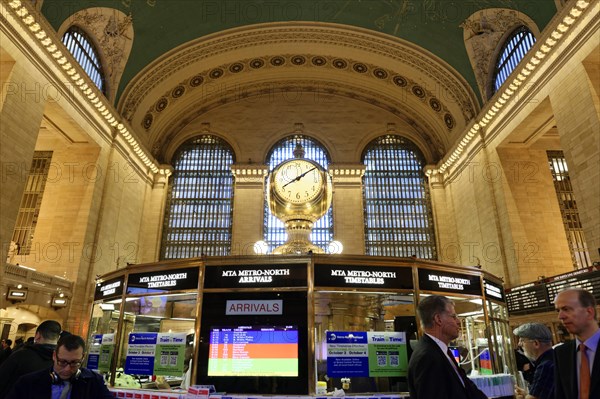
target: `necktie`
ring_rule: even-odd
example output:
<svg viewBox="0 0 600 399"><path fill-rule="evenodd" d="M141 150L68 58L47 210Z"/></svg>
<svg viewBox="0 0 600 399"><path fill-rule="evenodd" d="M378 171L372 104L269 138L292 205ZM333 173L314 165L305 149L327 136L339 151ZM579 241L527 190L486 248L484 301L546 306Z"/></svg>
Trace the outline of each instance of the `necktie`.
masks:
<svg viewBox="0 0 600 399"><path fill-rule="evenodd" d="M590 372L589 363L586 352L587 348L583 342L579 346L579 350L581 354L581 361L579 373L580 378L579 385L579 399L589 399L590 381Z"/></svg>
<svg viewBox="0 0 600 399"><path fill-rule="evenodd" d="M465 382L466 374L463 369L459 366L451 350L448 347L447 353L451 360L454 365L456 371L461 379L462 384L465 385Z"/></svg>
<svg viewBox="0 0 600 399"><path fill-rule="evenodd" d="M64 381L64 386L59 399L66 399L70 396L69 395L71 389L71 385L69 381Z"/></svg>

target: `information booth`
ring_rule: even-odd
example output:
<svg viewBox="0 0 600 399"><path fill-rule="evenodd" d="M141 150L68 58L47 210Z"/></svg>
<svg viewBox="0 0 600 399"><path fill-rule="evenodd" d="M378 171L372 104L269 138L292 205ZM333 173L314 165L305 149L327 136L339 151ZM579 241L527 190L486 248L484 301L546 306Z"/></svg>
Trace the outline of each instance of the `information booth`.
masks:
<svg viewBox="0 0 600 399"><path fill-rule="evenodd" d="M511 396L515 366L502 281L477 267L465 267L418 259L328 255L305 256L257 256L192 259L130 266L99 278L90 326L87 366L105 374L111 386L126 389L152 389L171 390L196 384L213 386L229 395L311 395L343 389L346 395L393 394L399 396L408 391L406 379L408 360L421 332L415 310L420 299L430 294L443 294L452 299L462 324L461 335L451 346L459 363L490 397Z"/></svg>

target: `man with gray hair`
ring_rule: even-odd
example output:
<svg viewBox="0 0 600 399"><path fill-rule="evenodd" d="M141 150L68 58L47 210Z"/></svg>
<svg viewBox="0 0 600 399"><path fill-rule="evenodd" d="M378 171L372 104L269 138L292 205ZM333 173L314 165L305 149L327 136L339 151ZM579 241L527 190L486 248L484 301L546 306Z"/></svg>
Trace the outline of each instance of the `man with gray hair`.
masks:
<svg viewBox="0 0 600 399"><path fill-rule="evenodd" d="M529 386L529 393L520 387L515 386L515 391L516 399L554 399L554 359L552 345L552 334L546 325L539 323L526 323L516 328L513 332L515 336L519 337L519 345L523 350L526 356L534 362L535 370L532 383Z"/></svg>

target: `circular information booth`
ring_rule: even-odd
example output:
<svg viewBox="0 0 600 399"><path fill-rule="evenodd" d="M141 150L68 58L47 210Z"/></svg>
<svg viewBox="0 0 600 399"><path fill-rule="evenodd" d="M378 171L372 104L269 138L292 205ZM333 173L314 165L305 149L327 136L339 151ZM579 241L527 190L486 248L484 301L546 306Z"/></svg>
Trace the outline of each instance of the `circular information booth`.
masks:
<svg viewBox="0 0 600 399"><path fill-rule="evenodd" d="M492 398L513 395L510 375L515 373L514 355L502 280L476 267L467 267L411 258L389 258L364 256L312 255L308 256L253 256L192 259L133 265L100 277L97 284L90 326L87 367L102 372L118 395L127 390L150 389L171 392L175 399L182 393L176 389L203 385L224 395L315 395L342 389L346 395L389 394L401 396L408 391L406 378L408 361L414 346L422 333L415 309L421 298L433 294L445 295L453 300L462 325L461 334L451 347L458 361L476 383Z"/></svg>

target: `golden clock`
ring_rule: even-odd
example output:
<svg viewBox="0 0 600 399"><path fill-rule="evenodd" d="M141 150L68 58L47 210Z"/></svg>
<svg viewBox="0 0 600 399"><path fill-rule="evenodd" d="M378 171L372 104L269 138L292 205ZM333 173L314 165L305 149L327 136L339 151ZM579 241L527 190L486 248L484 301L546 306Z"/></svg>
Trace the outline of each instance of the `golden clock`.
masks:
<svg viewBox="0 0 600 399"><path fill-rule="evenodd" d="M279 166L274 172L273 184L276 194L283 200L295 205L307 203L319 196L322 192L324 183L324 179L322 171L318 164L308 160L302 159L294 159Z"/></svg>

